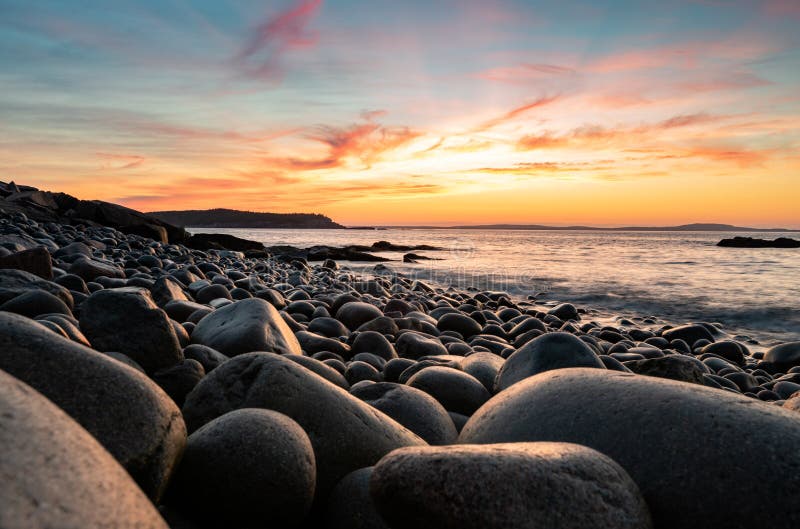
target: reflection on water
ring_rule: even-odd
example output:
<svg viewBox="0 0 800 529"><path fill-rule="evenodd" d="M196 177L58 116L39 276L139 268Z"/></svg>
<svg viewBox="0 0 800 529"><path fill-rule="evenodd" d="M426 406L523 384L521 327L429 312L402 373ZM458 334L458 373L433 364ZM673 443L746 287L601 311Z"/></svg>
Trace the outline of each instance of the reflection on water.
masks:
<svg viewBox="0 0 800 529"><path fill-rule="evenodd" d="M516 296L541 295L540 299L573 301L591 307L633 315L655 315L666 320L679 321L702 320L723 322L732 333L750 334L765 341L800 339L800 249L736 249L715 247L720 238L741 235L775 239L775 233L653 232L539 231L509 230L439 230L393 229L377 231L357 230L274 230L190 229L194 232L223 232L271 245L286 244L302 247L317 245L343 246L350 244L370 245L380 239L403 245L427 244L442 247L443 251L415 252L443 260L404 264L401 253L384 252L378 254L398 261L386 264L398 271L457 287L507 291ZM367 266L371 269L374 264L350 263L351 268ZM786 233L780 235L799 239L800 233Z"/></svg>

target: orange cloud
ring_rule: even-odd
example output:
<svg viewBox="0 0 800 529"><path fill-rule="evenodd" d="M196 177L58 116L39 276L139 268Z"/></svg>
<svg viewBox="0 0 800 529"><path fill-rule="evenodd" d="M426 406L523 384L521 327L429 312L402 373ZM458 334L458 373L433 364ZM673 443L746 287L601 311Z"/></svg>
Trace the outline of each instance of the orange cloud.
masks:
<svg viewBox="0 0 800 529"><path fill-rule="evenodd" d="M560 95L544 96L524 105L516 107L505 113L497 117L487 121L475 129L475 131L484 131L495 127L503 123L511 121L520 117L533 109L544 107L553 104L561 99Z"/></svg>
<svg viewBox="0 0 800 529"><path fill-rule="evenodd" d="M326 146L328 151L325 157L308 159L292 157L280 158L268 158L263 161L272 166L289 170L306 171L341 167L352 159L358 160L368 167L380 159L383 154L398 148L419 137L420 133L411 130L407 127L387 127L372 120L382 113L371 112L363 115L367 121L342 128L320 125L317 132L306 136L310 139Z"/></svg>

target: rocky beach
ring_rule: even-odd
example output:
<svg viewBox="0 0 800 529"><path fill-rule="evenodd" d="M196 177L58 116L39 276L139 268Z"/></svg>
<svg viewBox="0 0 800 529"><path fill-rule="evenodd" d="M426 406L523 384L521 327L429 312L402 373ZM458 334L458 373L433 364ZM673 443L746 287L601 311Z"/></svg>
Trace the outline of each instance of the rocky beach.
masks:
<svg viewBox="0 0 800 529"><path fill-rule="evenodd" d="M385 241L333 251L269 248L236 238L188 236L185 231L132 210L4 184L0 204L0 461L0 527L121 528L543 528L774 529L800 526L800 341L788 341L756 352L720 324L696 321L669 325L647 318L619 318L614 325L597 323L585 307L516 298L504 292L458 290L411 278L383 263L356 270L344 259L374 250L435 251L435 247L401 247Z"/></svg>

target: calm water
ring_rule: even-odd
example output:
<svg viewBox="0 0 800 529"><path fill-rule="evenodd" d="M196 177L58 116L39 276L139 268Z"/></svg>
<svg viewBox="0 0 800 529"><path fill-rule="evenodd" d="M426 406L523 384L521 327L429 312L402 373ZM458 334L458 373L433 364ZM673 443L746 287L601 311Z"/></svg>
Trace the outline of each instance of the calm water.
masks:
<svg viewBox="0 0 800 529"><path fill-rule="evenodd" d="M603 312L635 316L656 315L661 321L678 322L697 320L722 322L729 333L749 335L767 344L777 340L800 340L800 249L732 249L715 247L720 238L741 235L766 238L780 236L800 238L800 232L781 234L768 233L726 234L707 232L584 232L501 230L436 230L394 229L375 231L347 230L266 230L192 229L196 232L224 232L270 245L287 244L296 246L366 244L381 240L406 245L426 244L443 247L444 251L415 252L442 259L414 265L402 263L402 253L379 253L399 262L387 263L393 269L446 285L506 291L520 297L538 293L540 300L571 301ZM350 263L351 268L372 267L364 263Z"/></svg>

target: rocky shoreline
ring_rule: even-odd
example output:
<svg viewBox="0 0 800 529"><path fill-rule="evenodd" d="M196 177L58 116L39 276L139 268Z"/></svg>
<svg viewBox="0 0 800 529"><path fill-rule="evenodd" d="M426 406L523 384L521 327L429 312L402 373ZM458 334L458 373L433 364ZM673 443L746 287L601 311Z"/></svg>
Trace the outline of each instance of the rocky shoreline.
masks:
<svg viewBox="0 0 800 529"><path fill-rule="evenodd" d="M0 491L0 527L232 528L276 527L339 528L719 528L794 527L800 525L800 342L788 342L756 353L712 323L696 322L672 327L649 321L622 320L616 325L599 325L580 307L514 300L503 292L470 292L439 288L384 269L373 274L355 273L328 255L317 264L305 256L259 249L193 248L167 237L166 227L147 228L153 238L63 216L34 219L15 209L0 212L0 473L6 481Z"/></svg>

